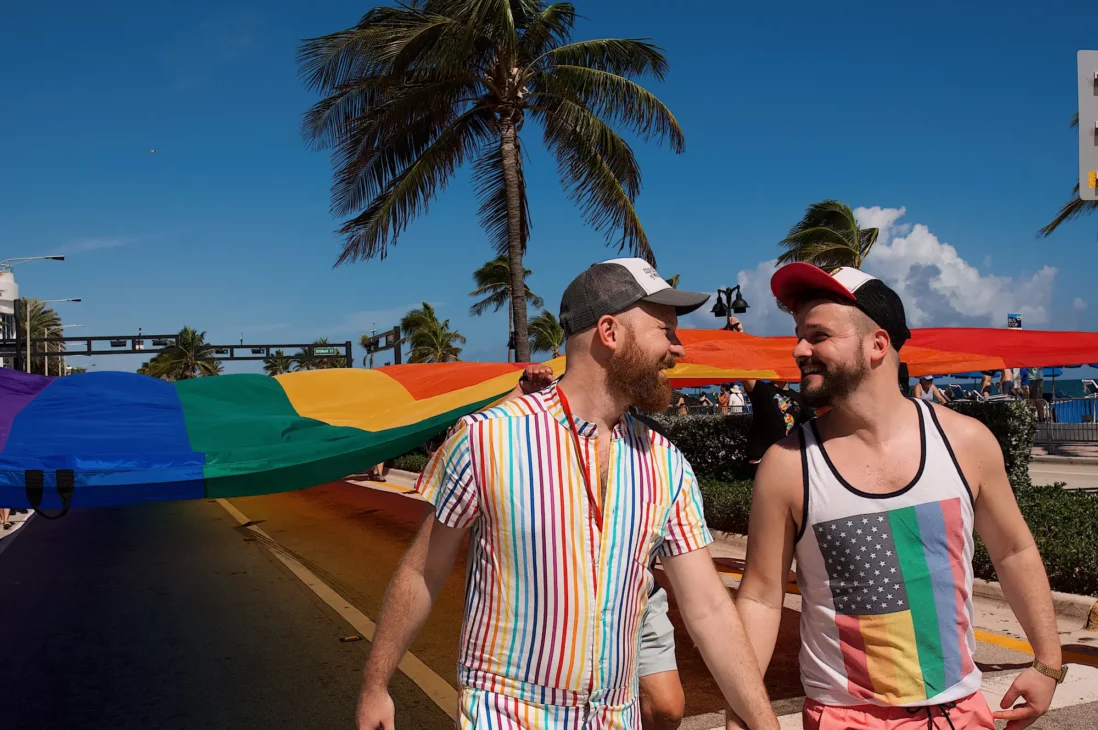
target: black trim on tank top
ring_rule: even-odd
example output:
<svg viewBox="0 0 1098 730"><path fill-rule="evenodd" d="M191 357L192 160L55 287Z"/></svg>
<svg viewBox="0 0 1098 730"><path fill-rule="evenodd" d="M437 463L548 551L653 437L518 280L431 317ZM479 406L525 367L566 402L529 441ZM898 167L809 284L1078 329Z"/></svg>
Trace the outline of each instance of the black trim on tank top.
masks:
<svg viewBox="0 0 1098 730"><path fill-rule="evenodd" d="M809 505L809 469L804 426L802 425L798 430L802 471L803 493L803 501L801 523L796 533L794 544L796 545L805 533L807 525Z"/></svg>
<svg viewBox="0 0 1098 730"><path fill-rule="evenodd" d="M956 456L953 448L940 423L935 411L935 407L932 404L928 406L933 421L939 433L952 461L958 475L970 499L971 506L974 506L974 499L972 491Z"/></svg>
<svg viewBox="0 0 1098 730"><path fill-rule="evenodd" d="M867 493L851 485L838 471L827 452L814 419L810 422L818 447L834 477L849 491L858 496L870 499L884 499L899 496L911 490L919 481L923 474L926 462L927 452L927 444L924 415L921 408L914 398L908 398L917 410L919 423L921 452L919 467L916 474L908 485L898 490L882 494Z"/></svg>

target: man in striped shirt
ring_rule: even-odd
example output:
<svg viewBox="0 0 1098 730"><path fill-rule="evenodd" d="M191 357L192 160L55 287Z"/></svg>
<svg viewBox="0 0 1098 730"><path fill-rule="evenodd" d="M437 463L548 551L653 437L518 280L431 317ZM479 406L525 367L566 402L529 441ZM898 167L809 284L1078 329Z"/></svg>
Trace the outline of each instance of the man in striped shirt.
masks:
<svg viewBox="0 0 1098 730"><path fill-rule="evenodd" d="M684 622L730 705L754 728L778 728L757 667L733 604L704 549L710 539L693 470L676 448L627 412L630 406L659 411L670 405L670 385L662 373L684 354L675 332L678 316L702 306L707 296L672 289L646 262L638 259L620 259L593 266L570 284L561 303L561 323L567 335L568 373L560 384L463 419L421 476L417 489L434 507L391 583L366 669L358 716L359 730L393 729L394 710L386 688L397 665L424 621L466 535L470 531L465 613L458 663L460 729L517 728L524 730L640 730L637 697L637 652L648 595L649 560L659 554L676 595Z"/></svg>

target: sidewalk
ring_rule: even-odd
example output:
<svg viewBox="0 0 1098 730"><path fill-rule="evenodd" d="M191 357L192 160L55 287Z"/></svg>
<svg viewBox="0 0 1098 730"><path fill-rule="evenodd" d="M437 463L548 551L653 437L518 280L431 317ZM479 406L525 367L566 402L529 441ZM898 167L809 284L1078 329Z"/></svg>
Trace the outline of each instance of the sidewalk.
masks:
<svg viewBox="0 0 1098 730"><path fill-rule="evenodd" d="M26 514L17 514L13 513L9 520L14 523L13 527L8 530L0 530L0 555L5 549L13 540L14 536L18 535L24 528L26 524L33 516L33 511Z"/></svg>

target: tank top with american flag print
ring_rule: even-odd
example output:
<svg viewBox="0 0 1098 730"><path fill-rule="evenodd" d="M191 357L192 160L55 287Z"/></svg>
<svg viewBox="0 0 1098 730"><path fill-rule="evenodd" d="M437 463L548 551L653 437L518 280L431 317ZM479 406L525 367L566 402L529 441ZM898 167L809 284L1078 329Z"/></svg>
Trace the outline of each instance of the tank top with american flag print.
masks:
<svg viewBox="0 0 1098 730"><path fill-rule="evenodd" d="M865 705L916 706L941 704L963 698L980 689L981 673L974 663L975 639L973 631L972 573L974 504L971 492L931 404L910 400L919 417L921 458L915 478L901 490L882 495L865 493L848 484L831 461L813 420L800 428L805 495L804 517L796 545L797 578L802 597L800 668L806 696L818 702L836 706Z"/></svg>

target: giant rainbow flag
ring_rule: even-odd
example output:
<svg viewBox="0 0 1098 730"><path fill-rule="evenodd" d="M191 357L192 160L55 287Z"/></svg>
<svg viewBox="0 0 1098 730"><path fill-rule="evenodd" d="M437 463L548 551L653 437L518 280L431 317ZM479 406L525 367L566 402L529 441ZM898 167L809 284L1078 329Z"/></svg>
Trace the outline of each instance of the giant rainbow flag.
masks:
<svg viewBox="0 0 1098 730"><path fill-rule="evenodd" d="M244 373L171 383L129 373L101 372L54 379L0 368L0 506L58 508L65 501L78 508L142 501L255 495L303 488L339 479L411 450L467 414L493 403L513 388L522 370L517 364L445 363L395 366L371 370L349 368L309 371L271 377ZM1021 367L1098 363L1098 334L966 329L918 329L902 352L912 375ZM677 387L750 379L799 379L792 357L793 339L757 337L715 330L679 330L688 355L668 374ZM549 363L558 375L566 367L562 357Z"/></svg>

